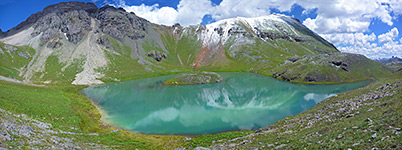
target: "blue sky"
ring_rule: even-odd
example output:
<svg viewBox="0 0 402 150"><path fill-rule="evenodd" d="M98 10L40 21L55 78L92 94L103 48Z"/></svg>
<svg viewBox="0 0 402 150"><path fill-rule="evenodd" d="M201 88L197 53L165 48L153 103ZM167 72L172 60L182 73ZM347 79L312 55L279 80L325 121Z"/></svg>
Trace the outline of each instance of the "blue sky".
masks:
<svg viewBox="0 0 402 150"><path fill-rule="evenodd" d="M239 16L244 17L255 17L278 13L285 14L297 18L305 25L335 45L340 51L344 52L359 53L371 58L379 58L395 56L402 57L402 15L402 0L319 0L315 1L309 0L255 0L251 1L237 0L80 0L86 2L93 2L99 7L108 4L124 8L128 11L135 12L137 15L159 24L171 25L177 22L185 26L195 24L207 24L215 21ZM42 10L46 6L60 2L65 0L0 0L0 28L5 32L25 20L32 14Z"/></svg>

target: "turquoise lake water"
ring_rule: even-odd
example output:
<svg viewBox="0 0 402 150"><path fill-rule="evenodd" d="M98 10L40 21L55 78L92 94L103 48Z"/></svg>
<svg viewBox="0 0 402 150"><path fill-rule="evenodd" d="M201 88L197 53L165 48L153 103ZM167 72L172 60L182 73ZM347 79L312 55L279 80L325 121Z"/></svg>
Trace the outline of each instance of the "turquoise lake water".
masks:
<svg viewBox="0 0 402 150"><path fill-rule="evenodd" d="M89 87L83 90L83 94L93 100L100 108L103 112L105 121L112 125L125 128L136 132L156 134L197 134L214 133L232 130L239 130L256 129L267 126L275 122L288 116L296 115L313 107L321 101L336 94L369 85L370 81L331 85L311 85L295 84L252 73L230 72L221 72L220 75L224 78L224 82L211 84L171 86L162 85L162 82L176 76L172 75L140 79Z"/></svg>

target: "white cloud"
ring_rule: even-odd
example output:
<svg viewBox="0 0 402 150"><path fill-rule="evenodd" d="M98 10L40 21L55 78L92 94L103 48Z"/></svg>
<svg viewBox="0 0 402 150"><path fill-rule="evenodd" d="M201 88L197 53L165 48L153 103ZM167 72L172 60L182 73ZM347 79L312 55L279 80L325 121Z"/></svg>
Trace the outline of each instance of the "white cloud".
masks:
<svg viewBox="0 0 402 150"><path fill-rule="evenodd" d="M395 26L394 28L389 31L389 32L382 34L378 36L378 42L380 43L384 43L393 42L398 36L399 32L397 28Z"/></svg>
<svg viewBox="0 0 402 150"><path fill-rule="evenodd" d="M280 3L285 1L279 1L273 0L272 2L268 2L261 0L248 1L242 0L224 0L219 4L221 5L216 6L212 12L211 11L212 16L215 20L219 20L224 19L231 18L239 16L244 17L253 17L269 15L270 13L270 8L274 8L274 6L277 6L277 8L284 11L289 10L293 4L292 3L288 3L287 5L279 5Z"/></svg>
<svg viewBox="0 0 402 150"><path fill-rule="evenodd" d="M188 25L197 24L201 23L204 16L205 15L212 9L213 9L212 2L209 0L181 0L178 6L178 10L179 14L177 19L176 21L183 25L187 26Z"/></svg>
<svg viewBox="0 0 402 150"><path fill-rule="evenodd" d="M327 1L319 2L315 4L308 1L306 2L300 2L301 6L307 9L317 9L317 17L313 19L309 18L304 21L304 24L311 29L319 33L342 33L363 32L367 31L372 19L377 18L383 22L389 25L393 25L392 18L390 14L391 12L387 5L383 5L381 0L340 0L338 1L333 1L329 2Z"/></svg>
<svg viewBox="0 0 402 150"><path fill-rule="evenodd" d="M341 33L339 34L320 34L323 38L336 45L342 45L340 44L347 45L356 45L360 46L370 44L370 42L375 41L377 38L375 34L373 33L369 34L357 33Z"/></svg>
<svg viewBox="0 0 402 150"><path fill-rule="evenodd" d="M390 5L390 9L392 10L394 14L398 15L402 15L402 0L389 0Z"/></svg>
<svg viewBox="0 0 402 150"><path fill-rule="evenodd" d="M333 18L323 18L325 17L319 15L314 19L308 18L302 23L311 29L312 30L318 33L335 33L333 32L340 33L364 32L367 31L371 21L357 20L353 18L341 18L337 17Z"/></svg>
<svg viewBox="0 0 402 150"><path fill-rule="evenodd" d="M354 46L349 46L341 47L343 46L338 47L339 50L343 52L354 53L364 54L366 56L373 59L382 58L388 58L392 56L402 57L402 53L401 48L402 50L402 44L397 42L391 42L387 43L383 44L385 45L378 46L377 44L373 43L370 44L362 47L360 46L352 45Z"/></svg>
<svg viewBox="0 0 402 150"><path fill-rule="evenodd" d="M129 6L124 3L124 1L119 1L121 2L117 6L125 9L126 11L133 12L137 15L146 19L154 23L168 25L172 25L176 23L179 23L186 26L188 25L201 23L204 15L208 13L208 11L212 9L212 5L211 1L207 0L181 0L177 7L177 10L171 7L165 7L157 8L160 6L157 4L149 6L143 4L139 6Z"/></svg>
<svg viewBox="0 0 402 150"><path fill-rule="evenodd" d="M143 4L139 6L128 6L124 5L119 7L122 7L127 11L131 12L135 12L138 16L145 18L150 21L154 23L164 24L169 25L171 25L175 23L178 16L178 12L173 8L169 7L164 7L158 8L159 5L157 4L151 6L147 6Z"/></svg>
<svg viewBox="0 0 402 150"><path fill-rule="evenodd" d="M374 59L395 56L402 57L402 37L399 41L394 41L398 34L398 29L393 27L388 33L382 34L377 37L374 33L369 34L357 33L340 33L324 34L320 34L320 36L333 43L334 43L341 52L354 53L358 53ZM381 44L373 43L377 39L380 41L385 41L383 42L378 42Z"/></svg>

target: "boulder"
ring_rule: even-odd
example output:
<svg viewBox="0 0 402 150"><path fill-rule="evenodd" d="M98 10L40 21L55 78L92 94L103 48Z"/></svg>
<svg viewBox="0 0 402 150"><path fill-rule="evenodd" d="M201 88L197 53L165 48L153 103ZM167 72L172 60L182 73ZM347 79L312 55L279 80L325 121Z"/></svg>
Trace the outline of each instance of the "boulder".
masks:
<svg viewBox="0 0 402 150"><path fill-rule="evenodd" d="M62 46L62 43L59 41L50 41L52 42L48 42L47 47L53 49L54 49L58 48Z"/></svg>
<svg viewBox="0 0 402 150"><path fill-rule="evenodd" d="M31 59L29 58L31 57L24 52L20 52L22 51L18 52L18 55L27 59Z"/></svg>
<svg viewBox="0 0 402 150"><path fill-rule="evenodd" d="M148 55L146 56L151 57L155 60L159 62L162 61L162 60L167 58L167 54L159 52L159 51L152 50L152 51L146 54Z"/></svg>

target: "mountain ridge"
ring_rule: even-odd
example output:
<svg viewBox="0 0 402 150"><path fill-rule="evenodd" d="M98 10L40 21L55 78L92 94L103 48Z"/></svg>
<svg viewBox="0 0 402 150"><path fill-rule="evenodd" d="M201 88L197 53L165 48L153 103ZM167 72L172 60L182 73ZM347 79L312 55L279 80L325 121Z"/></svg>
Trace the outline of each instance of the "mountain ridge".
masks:
<svg viewBox="0 0 402 150"><path fill-rule="evenodd" d="M62 2L55 4L47 6L41 11L38 12L31 15L27 19L16 26L12 28L5 32L4 33L8 36L10 36L18 32L30 25L34 23L40 18L50 13L54 12L58 12L76 10L82 10L91 11L91 8L93 12L94 7L97 11L98 7L93 3L88 3L75 1L73 2Z"/></svg>
<svg viewBox="0 0 402 150"><path fill-rule="evenodd" d="M402 59L397 57L398 56L393 56L390 58L377 59L374 61L376 61L384 65L385 65L390 68L394 72L402 71Z"/></svg>
<svg viewBox="0 0 402 150"><path fill-rule="evenodd" d="M0 74L4 76L12 76L26 82L41 83L69 83L86 85L128 79L127 76L139 76L148 74L189 71L194 70L243 71L254 72L270 76L276 74L273 69L281 66L286 60L307 55L327 54L332 57L343 56L336 47L306 27L298 20L292 17L276 14L253 18L238 17L222 20L206 25L194 25L183 27L178 24L171 26L160 25L152 23L132 13L128 13L122 8L117 8L108 5L98 8L93 3L75 2L65 2L48 6L43 11L33 14L25 21L6 32L0 40L7 45L23 46L28 44L36 52L27 54L26 50L17 50L23 56L30 55L28 63L15 66L8 64ZM332 76L336 76L332 82L339 82L375 78L375 75L353 77L355 70L350 70L351 76L347 77L345 72L337 72L335 66L330 72ZM296 79L292 82L311 82L310 80ZM319 78L312 82L322 82L326 80ZM379 71L383 71L375 65ZM129 68L137 68L133 71Z"/></svg>

